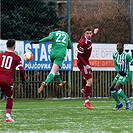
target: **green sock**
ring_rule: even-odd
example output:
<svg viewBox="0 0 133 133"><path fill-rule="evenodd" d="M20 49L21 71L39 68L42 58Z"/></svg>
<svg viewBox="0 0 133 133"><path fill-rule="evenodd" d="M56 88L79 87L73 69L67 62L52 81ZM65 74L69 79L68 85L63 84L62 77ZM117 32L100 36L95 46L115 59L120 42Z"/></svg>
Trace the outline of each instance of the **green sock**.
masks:
<svg viewBox="0 0 133 133"><path fill-rule="evenodd" d="M60 77L60 73L58 71L55 75L55 77L58 83L61 83L62 81Z"/></svg>
<svg viewBox="0 0 133 133"><path fill-rule="evenodd" d="M50 72L47 77L45 81L47 85L53 78L54 78L55 74L51 72Z"/></svg>
<svg viewBox="0 0 133 133"><path fill-rule="evenodd" d="M118 95L126 102L128 102L128 98L127 97L122 89L121 88L118 92Z"/></svg>
<svg viewBox="0 0 133 133"><path fill-rule="evenodd" d="M115 100L117 104L120 104L121 103L119 97L118 98L118 93L114 90L115 91L111 91L111 95Z"/></svg>

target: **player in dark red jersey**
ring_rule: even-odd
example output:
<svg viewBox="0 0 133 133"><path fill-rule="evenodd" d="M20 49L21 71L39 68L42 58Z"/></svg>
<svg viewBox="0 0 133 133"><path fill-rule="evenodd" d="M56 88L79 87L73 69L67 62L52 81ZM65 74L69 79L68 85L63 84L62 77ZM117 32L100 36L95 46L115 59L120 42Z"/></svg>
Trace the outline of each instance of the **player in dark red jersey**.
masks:
<svg viewBox="0 0 133 133"><path fill-rule="evenodd" d="M84 89L83 93L84 91L85 100L84 104L88 109L93 110L93 107L92 107L90 102L89 99L91 91L92 79L92 71L89 61L90 55L91 57L92 47L92 37L100 30L97 28L95 28L93 33L92 30L88 27L87 26L84 30L84 33L81 38L78 44L77 49L78 47L78 52L77 56L78 60L78 67L82 73L83 77L86 81L85 83L87 84L85 86Z"/></svg>
<svg viewBox="0 0 133 133"><path fill-rule="evenodd" d="M2 90L3 88L4 92L4 93L7 99L6 108L6 122L14 122L14 121L11 117L10 115L12 111L13 103L13 89L14 75L16 68L20 70L20 74L22 79L22 83L25 83L24 74L24 70L22 64L21 58L17 55L14 53L15 47L15 43L16 43L14 39L9 39L6 43L7 49L8 50L2 53L0 53L0 86Z"/></svg>

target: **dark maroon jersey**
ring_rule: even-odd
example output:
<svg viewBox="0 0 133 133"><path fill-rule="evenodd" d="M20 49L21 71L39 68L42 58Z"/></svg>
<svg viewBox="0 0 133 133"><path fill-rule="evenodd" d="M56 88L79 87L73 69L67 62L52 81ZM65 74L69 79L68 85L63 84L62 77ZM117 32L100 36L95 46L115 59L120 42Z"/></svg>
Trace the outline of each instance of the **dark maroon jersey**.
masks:
<svg viewBox="0 0 133 133"><path fill-rule="evenodd" d="M22 65L22 61L20 57L13 52L11 51L6 51L2 53L0 53L0 80L3 81L3 80L13 82L14 76L14 74L17 67L21 72L21 74L20 72L23 81L24 77L24 71Z"/></svg>
<svg viewBox="0 0 133 133"><path fill-rule="evenodd" d="M78 50L78 56L77 54L78 62L78 63L83 64L85 67L88 63L89 65L89 61L88 61L91 55L92 49L92 37L89 41L84 35L85 34L83 34L77 46ZM93 35L94 37L94 34Z"/></svg>

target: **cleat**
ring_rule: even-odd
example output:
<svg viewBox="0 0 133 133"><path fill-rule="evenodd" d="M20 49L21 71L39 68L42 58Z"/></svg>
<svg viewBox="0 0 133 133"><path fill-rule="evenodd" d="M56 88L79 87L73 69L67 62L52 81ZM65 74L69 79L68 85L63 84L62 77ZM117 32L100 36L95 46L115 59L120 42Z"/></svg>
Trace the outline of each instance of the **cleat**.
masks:
<svg viewBox="0 0 133 133"><path fill-rule="evenodd" d="M130 108L131 106L131 102L126 102L126 110Z"/></svg>
<svg viewBox="0 0 133 133"><path fill-rule="evenodd" d="M44 89L46 85L45 81L44 83L43 81L42 83L39 89L38 88L38 93L41 93Z"/></svg>
<svg viewBox="0 0 133 133"><path fill-rule="evenodd" d="M10 117L6 117L6 121L7 123L14 122L16 122Z"/></svg>
<svg viewBox="0 0 133 133"><path fill-rule="evenodd" d="M58 86L61 87L65 84L66 84L66 81L63 81L59 83Z"/></svg>
<svg viewBox="0 0 133 133"><path fill-rule="evenodd" d="M121 102L120 104L116 104L116 106L117 107L113 108L113 110L117 110L123 107L123 104Z"/></svg>
<svg viewBox="0 0 133 133"><path fill-rule="evenodd" d="M79 90L82 92L80 93L84 93L84 89Z"/></svg>
<svg viewBox="0 0 133 133"><path fill-rule="evenodd" d="M91 105L90 101L88 101L84 103L84 106L88 108L90 110L94 110L94 109Z"/></svg>

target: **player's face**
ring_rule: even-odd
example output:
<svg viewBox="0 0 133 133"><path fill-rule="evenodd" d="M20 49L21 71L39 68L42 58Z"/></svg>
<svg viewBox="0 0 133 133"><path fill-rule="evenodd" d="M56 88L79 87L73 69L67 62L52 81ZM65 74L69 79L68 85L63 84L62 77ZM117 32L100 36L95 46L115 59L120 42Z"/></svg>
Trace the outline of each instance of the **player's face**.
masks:
<svg viewBox="0 0 133 133"><path fill-rule="evenodd" d="M87 38L88 39L90 39L92 35L92 31L87 31L86 30L85 35Z"/></svg>
<svg viewBox="0 0 133 133"><path fill-rule="evenodd" d="M118 43L117 46L117 51L120 53L122 53L124 48L122 44Z"/></svg>

